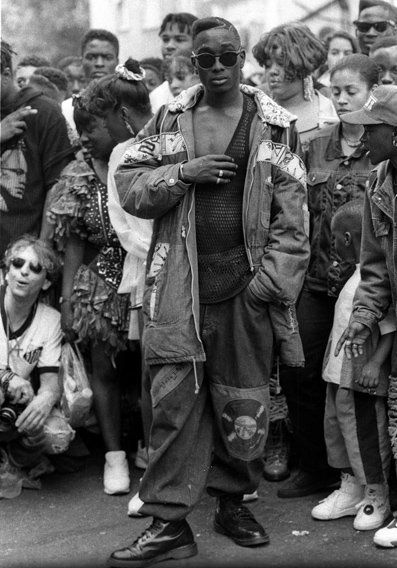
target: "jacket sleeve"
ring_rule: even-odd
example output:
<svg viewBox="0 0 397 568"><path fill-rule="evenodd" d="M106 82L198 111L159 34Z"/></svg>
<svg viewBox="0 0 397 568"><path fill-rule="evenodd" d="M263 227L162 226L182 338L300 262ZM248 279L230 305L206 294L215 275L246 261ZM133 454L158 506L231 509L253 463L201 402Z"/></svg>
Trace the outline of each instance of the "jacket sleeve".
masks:
<svg viewBox="0 0 397 568"><path fill-rule="evenodd" d="M260 267L250 284L252 292L263 301L287 305L295 303L301 290L310 255L309 232L309 217L307 204L306 169L303 163L299 139L295 126L292 123L289 129L283 129L278 142L271 141L271 154L267 158L272 164L272 173L273 195L271 205L268 241L264 249Z"/></svg>
<svg viewBox="0 0 397 568"><path fill-rule="evenodd" d="M138 217L152 219L159 217L178 204L191 186L178 179L180 163L186 159L186 151L181 143L174 144L178 134L174 132L162 132L162 124L165 119L164 114L168 112L166 107L162 107L137 136L134 143L125 152L114 176L122 208L127 212ZM174 145L169 153L168 147Z"/></svg>
<svg viewBox="0 0 397 568"><path fill-rule="evenodd" d="M354 298L352 320L362 323L372 329L388 310L391 302L391 288L385 255L382 249L380 240L375 234L370 203L372 191L374 181L365 193L364 202L364 214L362 228L362 235L360 257L360 265L361 279Z"/></svg>

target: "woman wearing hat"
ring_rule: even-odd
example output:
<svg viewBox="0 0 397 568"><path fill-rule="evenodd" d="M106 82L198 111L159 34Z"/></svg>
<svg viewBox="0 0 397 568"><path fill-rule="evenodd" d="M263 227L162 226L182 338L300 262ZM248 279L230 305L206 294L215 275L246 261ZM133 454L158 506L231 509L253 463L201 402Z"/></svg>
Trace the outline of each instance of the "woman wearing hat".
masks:
<svg viewBox="0 0 397 568"><path fill-rule="evenodd" d="M355 297L353 313L349 326L341 336L336 349L336 355L344 344L347 357L359 357L363 352L363 345L378 322L383 318L391 303L396 311L397 303L397 271L396 246L397 232L395 200L397 193L397 86L381 85L374 90L361 110L346 114L341 118L346 123L363 125L365 130L363 140L368 149L371 163L377 167L370 174L368 190L365 197L360 265L361 271L361 281ZM397 346L395 339L392 357L392 369L389 387L389 432L391 436L393 456L397 458ZM374 541L377 545L387 547L397 547L397 517L387 526L375 532Z"/></svg>

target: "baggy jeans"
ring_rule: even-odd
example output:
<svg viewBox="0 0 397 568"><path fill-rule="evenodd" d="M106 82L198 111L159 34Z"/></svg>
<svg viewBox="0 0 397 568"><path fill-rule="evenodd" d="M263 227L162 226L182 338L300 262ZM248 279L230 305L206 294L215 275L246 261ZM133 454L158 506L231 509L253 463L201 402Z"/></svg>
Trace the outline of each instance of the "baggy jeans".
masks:
<svg viewBox="0 0 397 568"><path fill-rule="evenodd" d="M184 518L196 504L206 486L211 495L233 494L240 497L257 489L263 470L262 458L268 431L269 415L269 380L272 366L273 336L267 305L258 299L247 288L233 298L216 304L200 305L200 331L207 359L205 363L185 363L150 366L146 381L149 380L152 405L152 421L149 438L149 463L141 482L139 494L144 503L139 512L168 521Z"/></svg>

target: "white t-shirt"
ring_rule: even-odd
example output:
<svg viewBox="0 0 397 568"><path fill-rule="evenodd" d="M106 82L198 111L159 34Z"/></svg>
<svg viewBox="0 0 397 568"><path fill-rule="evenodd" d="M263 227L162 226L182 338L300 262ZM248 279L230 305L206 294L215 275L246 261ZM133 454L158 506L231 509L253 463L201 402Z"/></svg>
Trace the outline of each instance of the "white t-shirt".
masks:
<svg viewBox="0 0 397 568"><path fill-rule="evenodd" d="M159 108L163 105L168 104L174 100L174 97L170 89L168 81L164 81L164 82L153 90L150 94L150 99L152 111L155 114Z"/></svg>
<svg viewBox="0 0 397 568"><path fill-rule="evenodd" d="M348 326L352 312L354 295L360 282L360 265L357 263L355 271L346 283L342 289L335 305L333 326L331 332L327 349L328 359L325 360L322 377L325 381L340 384L341 378L342 367L344 356L344 351L343 347L336 358L334 355L335 348L339 339L344 331ZM396 330L395 319L391 313L378 323L381 336Z"/></svg>
<svg viewBox="0 0 397 568"><path fill-rule="evenodd" d="M5 318L5 313L3 305L1 306L0 331L0 367L5 368L8 364L12 371L24 378L28 379L33 369L37 366L39 373L50 372L58 372L60 363L62 334L60 322L60 313L53 308L39 302L30 324L24 325L16 333L16 337L11 336L7 342L7 324Z"/></svg>

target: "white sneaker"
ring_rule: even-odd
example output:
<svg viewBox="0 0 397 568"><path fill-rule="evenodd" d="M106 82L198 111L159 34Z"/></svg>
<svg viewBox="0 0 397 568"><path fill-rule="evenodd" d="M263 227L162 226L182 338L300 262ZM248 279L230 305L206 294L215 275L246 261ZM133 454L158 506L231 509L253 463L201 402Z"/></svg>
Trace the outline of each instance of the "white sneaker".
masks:
<svg viewBox="0 0 397 568"><path fill-rule="evenodd" d="M140 510L144 504L144 502L140 499L138 491L131 499L128 504L128 516L133 517L142 517L147 516L142 513L141 514Z"/></svg>
<svg viewBox="0 0 397 568"><path fill-rule="evenodd" d="M397 547L397 511L395 517L387 526L380 529L376 532L373 539L375 544L379 546L388 548Z"/></svg>
<svg viewBox="0 0 397 568"><path fill-rule="evenodd" d="M353 524L354 528L359 531L372 530L381 527L389 515L390 513L390 508L388 492L388 488L383 484L373 484L365 486L364 496L363 500L357 505L357 514Z"/></svg>
<svg viewBox="0 0 397 568"><path fill-rule="evenodd" d="M134 463L137 468L141 469L146 470L148 463L148 453L147 448L143 447L142 446L142 442L140 439L138 442L137 451L135 457Z"/></svg>
<svg viewBox="0 0 397 568"><path fill-rule="evenodd" d="M110 495L128 493L130 489L130 482L128 462L126 458L126 453L123 451L110 451L105 454L104 479L104 492Z"/></svg>
<svg viewBox="0 0 397 568"><path fill-rule="evenodd" d="M243 497L243 502L251 502L257 500L258 500L259 497L256 489L253 493L249 494L244 494Z"/></svg>
<svg viewBox="0 0 397 568"><path fill-rule="evenodd" d="M356 506L363 498L363 488L357 481L355 477L347 473L343 473L341 476L341 484L340 488L332 492L328 497L321 501L311 511L312 517L318 520L332 520L347 516L355 516L357 512Z"/></svg>

